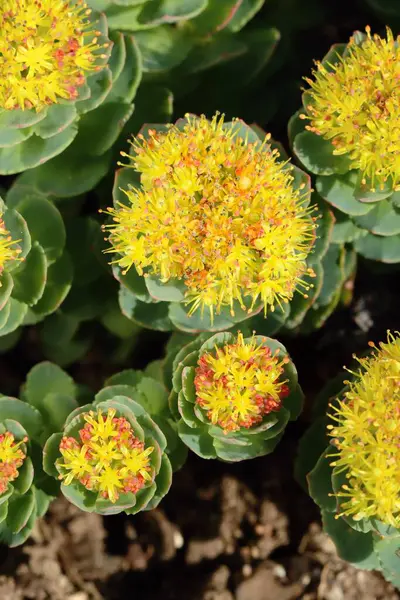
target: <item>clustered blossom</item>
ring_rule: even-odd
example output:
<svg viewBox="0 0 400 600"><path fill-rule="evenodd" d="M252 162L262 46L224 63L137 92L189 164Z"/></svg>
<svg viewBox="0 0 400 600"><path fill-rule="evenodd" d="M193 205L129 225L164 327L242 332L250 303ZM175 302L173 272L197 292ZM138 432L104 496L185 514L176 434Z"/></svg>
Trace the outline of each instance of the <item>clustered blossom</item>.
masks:
<svg viewBox="0 0 400 600"><path fill-rule="evenodd" d="M126 271L134 265L140 275L154 275L163 283L179 280L184 282L185 302L191 305L190 313L207 308L212 316L226 306L234 315L234 302L239 303L241 309L253 308L257 301L271 309L291 299L296 288L305 286L302 278L307 270L306 259L313 245L315 224L306 207L304 185L295 190L290 165L279 161L279 152L270 146L268 135L263 142L249 143L236 135L240 122L236 120L229 127L217 114L210 123L205 117L195 118L186 115L187 123L182 127L172 124L165 133L150 131L148 140L139 135L133 142L132 167L141 174L141 188L123 190L129 202L107 210L114 222L109 226L111 251L120 255L114 260Z"/></svg>
<svg viewBox="0 0 400 600"><path fill-rule="evenodd" d="M236 342L203 354L200 358L196 369L194 382L196 391L196 402L206 413L211 422L220 426L226 433L239 430L241 428L249 429L254 425L261 422L264 416L281 408L282 400L289 394L289 389L282 377L284 365L289 359L279 360L277 353L273 354L269 348L262 345L258 345L254 337L245 341L240 332Z"/></svg>
<svg viewBox="0 0 400 600"><path fill-rule="evenodd" d="M355 376L355 380L348 383L348 390L331 416L337 424L328 426L337 450L333 464L338 471L346 471L347 482L337 495L341 503L339 516L350 515L356 520L367 518L376 518L389 525L400 527L400 338L389 333L387 342L375 347L375 351L370 357L358 359L362 369Z"/></svg>
<svg viewBox="0 0 400 600"><path fill-rule="evenodd" d="M8 261L18 260L19 256L21 252L21 248L17 245L18 241L13 240L10 234L5 225L4 221L0 216L0 276L4 269L5 263Z"/></svg>
<svg viewBox="0 0 400 600"><path fill-rule="evenodd" d="M27 441L26 437L21 442L16 442L13 433L6 431L0 435L0 496L6 491L8 484L17 478L19 474L18 469L21 467L26 456L21 447L21 445Z"/></svg>
<svg viewBox="0 0 400 600"><path fill-rule="evenodd" d="M337 63L327 65L317 62L317 69L313 73L314 79L305 79L311 88L307 91L307 115L302 115L311 121L307 129L332 141L335 155L348 155L353 169L359 169L362 173L364 185L368 183L372 189L384 186L388 181L396 190L400 189L400 56L399 36L395 40L389 28L385 39L371 33L368 26L366 39L361 43L353 37L348 44L346 52Z"/></svg>
<svg viewBox="0 0 400 600"><path fill-rule="evenodd" d="M145 446L134 434L131 424L123 417L116 417L115 409L108 409L107 415L98 410L97 414L92 411L84 414L85 425L79 432L80 442L73 437L67 436L63 437L60 444L60 451L63 457L57 463L60 473L60 477L65 485L69 485L75 480L79 481L86 489L99 493L101 497L110 500L113 504L117 501L121 493L137 493L146 483L152 479L152 471L149 457L154 448Z"/></svg>
<svg viewBox="0 0 400 600"><path fill-rule="evenodd" d="M0 10L0 107L4 109L25 109L34 108L39 110L46 105L55 103L60 99L75 99L78 95L78 89L85 81L85 74L98 68L95 59L104 58L100 50L109 44L98 45L99 32L94 30L88 18L91 11L82 0L2 0Z"/></svg>

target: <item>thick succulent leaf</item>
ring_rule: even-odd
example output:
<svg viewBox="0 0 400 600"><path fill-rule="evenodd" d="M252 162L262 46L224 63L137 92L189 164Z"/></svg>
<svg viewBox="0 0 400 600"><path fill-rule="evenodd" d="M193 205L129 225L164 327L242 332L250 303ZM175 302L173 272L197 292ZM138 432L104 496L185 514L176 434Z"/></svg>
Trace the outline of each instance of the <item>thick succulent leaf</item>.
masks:
<svg viewBox="0 0 400 600"><path fill-rule="evenodd" d="M4 129L0 129L0 148L14 147L26 140L34 134L34 127L20 129L14 128Z"/></svg>
<svg viewBox="0 0 400 600"><path fill-rule="evenodd" d="M174 327L169 315L169 304L165 302L149 303L144 303L139 300L126 288L121 286L119 293L119 303L123 314L129 319L146 328L162 331L171 331Z"/></svg>
<svg viewBox="0 0 400 600"><path fill-rule="evenodd" d="M45 415L46 430L51 433L62 430L67 417L77 406L77 402L74 397L59 393L48 393L43 399L41 406L41 412Z"/></svg>
<svg viewBox="0 0 400 600"><path fill-rule="evenodd" d="M164 284L162 283L154 277L145 277L144 280L148 291L153 300L169 302L181 302L184 298L185 289L187 289L183 281L176 280L168 282Z"/></svg>
<svg viewBox="0 0 400 600"><path fill-rule="evenodd" d="M127 369L115 374L108 378L105 382L105 386L121 385L125 385L129 386L136 387L143 377L143 372L132 369Z"/></svg>
<svg viewBox="0 0 400 600"><path fill-rule="evenodd" d="M116 384L104 387L95 395L95 403L98 403L113 399L116 396L124 396L132 400L136 401L141 395L136 388L130 385L122 384Z"/></svg>
<svg viewBox="0 0 400 600"><path fill-rule="evenodd" d="M246 44L228 33L223 32L209 38L203 38L200 43L193 48L179 69L182 76L186 77L190 74L200 73L211 68L245 54L247 49Z"/></svg>
<svg viewBox="0 0 400 600"><path fill-rule="evenodd" d="M294 140L293 147L296 156L307 170L317 175L323 175L327 176L335 174L343 174L350 170L350 160L344 155L337 156L333 154L333 147L331 142L309 131L304 131L296 136Z"/></svg>
<svg viewBox="0 0 400 600"><path fill-rule="evenodd" d="M64 496L73 504L82 510L86 512L93 512L94 510L97 495L93 493L86 490L82 485L78 484L75 485L73 484L67 486L61 483L61 491Z"/></svg>
<svg viewBox="0 0 400 600"><path fill-rule="evenodd" d="M45 289L41 299L31 308L36 315L44 316L52 313L60 306L71 289L73 273L72 263L68 254L65 250L60 258L50 266L47 272L47 280Z"/></svg>
<svg viewBox="0 0 400 600"><path fill-rule="evenodd" d="M184 396L181 390L178 395L178 407L179 413L184 422L191 428L201 428L203 424L197 417L194 410L194 404L188 402Z"/></svg>
<svg viewBox="0 0 400 600"><path fill-rule="evenodd" d="M0 525L0 541L6 545L11 548L18 546L24 543L30 535L37 517L36 516L36 512L34 509L31 513L25 526L17 533L12 532L8 526L7 519Z"/></svg>
<svg viewBox="0 0 400 600"><path fill-rule="evenodd" d="M32 461L28 455L24 461L22 465L18 470L19 475L18 475L17 479L13 481L13 487L18 493L22 495L26 494L31 487L33 480L34 474L34 470L33 466Z"/></svg>
<svg viewBox="0 0 400 600"><path fill-rule="evenodd" d="M367 235L356 240L354 244L354 247L357 252L366 258L390 264L400 262L400 235L395 235L388 237L379 236L368 233Z"/></svg>
<svg viewBox="0 0 400 600"><path fill-rule="evenodd" d="M194 429L190 427L181 420L178 424L178 433L183 442L196 454L203 458L216 458L216 452L213 444L213 440L207 431L206 427Z"/></svg>
<svg viewBox="0 0 400 600"><path fill-rule="evenodd" d="M316 181L316 188L319 194L333 206L346 214L353 216L358 216L365 215L373 208L373 204L369 203L363 203L356 199L355 195L355 187L357 179L357 172L351 171L345 175L333 175L326 177L318 177Z"/></svg>
<svg viewBox="0 0 400 600"><path fill-rule="evenodd" d="M400 210L393 206L390 199L384 199L374 204L372 209L367 214L360 216L354 216L353 219L356 225L361 228L365 229L376 235L385 236L391 236L400 234Z"/></svg>
<svg viewBox="0 0 400 600"><path fill-rule="evenodd" d="M70 145L77 134L78 130L78 124L74 122L61 132L50 138L44 139L34 135L15 147L0 148L0 174L5 175L15 174L40 165L58 155Z"/></svg>
<svg viewBox="0 0 400 600"><path fill-rule="evenodd" d="M236 9L227 24L227 28L231 31L236 32L242 29L256 14L262 7L265 1L266 0L242 0L240 3L236 2Z"/></svg>
<svg viewBox="0 0 400 600"><path fill-rule="evenodd" d="M295 464L295 475L296 479L300 484L304 490L308 490L307 476L315 467L317 462L329 443L326 427L328 423L328 418L324 415L315 418L313 422L302 437L298 446L298 452Z"/></svg>
<svg viewBox="0 0 400 600"><path fill-rule="evenodd" d="M180 395L182 391L183 396L188 403L194 404L196 399L196 392L195 388L194 381L196 374L195 367L191 366L185 366L182 371L182 389Z"/></svg>
<svg viewBox="0 0 400 600"><path fill-rule="evenodd" d="M164 454L162 457L161 467L155 479L156 487L156 491L154 495L151 499L147 504L144 510L150 510L156 507L162 499L168 492L171 486L172 482L172 469L171 464L167 456Z"/></svg>
<svg viewBox="0 0 400 600"><path fill-rule="evenodd" d="M137 273L136 269L133 265L124 275L122 269L118 264L114 263L112 266L112 271L116 280L120 282L122 286L127 288L136 298L142 302L151 303L152 301L145 282L145 278Z"/></svg>
<svg viewBox="0 0 400 600"><path fill-rule="evenodd" d="M269 439L263 439L260 437L255 437L251 445L245 446L239 446L227 443L219 439L214 438L213 444L218 458L221 460L228 462L238 462L266 455L273 451L280 439L282 434L281 434Z"/></svg>
<svg viewBox="0 0 400 600"><path fill-rule="evenodd" d="M106 103L121 103L130 104L135 96L142 77L142 64L143 58L140 53L138 46L138 40L136 36L135 37L126 35L124 38L125 51L126 49L124 64L122 70L114 80L113 87L106 100Z"/></svg>
<svg viewBox="0 0 400 600"><path fill-rule="evenodd" d="M86 153L92 156L100 156L106 153L117 140L124 126L132 114L134 109L133 104L115 101L102 104L96 111L92 111L82 118L80 124L79 132L74 143L76 150L79 147L81 154ZM101 122L101 127L98 126Z"/></svg>
<svg viewBox="0 0 400 600"><path fill-rule="evenodd" d="M35 125L46 118L48 108L46 108L41 111L37 112L34 109L30 110L20 110L22 109L6 110L0 109L0 129L23 129Z"/></svg>
<svg viewBox="0 0 400 600"><path fill-rule="evenodd" d="M52 195L60 198L64 198L78 196L94 188L108 172L111 160L111 151L99 156L92 156L87 154L86 148L83 160L80 146L73 143L61 155L54 158L50 161L36 168L33 174L35 183L41 192L47 195Z"/></svg>
<svg viewBox="0 0 400 600"><path fill-rule="evenodd" d="M168 71L173 68L177 67L187 56L193 45L194 39L189 36L187 31L183 29L173 28L167 25L162 25L154 29L145 30L136 32L135 38L142 56L144 72L156 73Z"/></svg>
<svg viewBox="0 0 400 600"><path fill-rule="evenodd" d="M23 322L28 309L27 305L18 301L11 297L8 303L10 310L6 321L0 329L0 336L8 335L17 329Z"/></svg>
<svg viewBox="0 0 400 600"><path fill-rule="evenodd" d="M45 251L38 242L34 242L30 251L24 262L13 273L13 278L14 286L12 292L13 298L30 306L36 304L42 296L46 285L47 277L47 261Z"/></svg>
<svg viewBox="0 0 400 600"><path fill-rule="evenodd" d="M72 378L62 369L58 366L47 361L45 361L34 366L27 375L26 383L24 389L24 393L29 403L40 410L43 405L44 398L49 394L59 394L66 397L75 398L76 394L76 387Z"/></svg>
<svg viewBox="0 0 400 600"><path fill-rule="evenodd" d="M18 241L18 245L21 251L18 258L22 259L25 258L28 254L31 248L31 235L25 220L15 209L6 209L3 215L4 225L14 241ZM5 264L8 271L12 271L19 266L19 261L10 261Z"/></svg>
<svg viewBox="0 0 400 600"><path fill-rule="evenodd" d="M373 545L373 537L371 533L362 533L354 530L341 518L336 519L332 512L322 511L322 519L324 531L329 534L334 542L339 555L343 559L360 568L365 569L374 569L379 568L379 563Z"/></svg>
<svg viewBox="0 0 400 600"><path fill-rule="evenodd" d="M74 268L74 284L79 285L87 285L96 279L103 273L103 269L96 252L99 240L104 235L101 231L99 223L92 218L81 217L77 217L67 221L66 225L67 233L67 250L73 262Z"/></svg>
<svg viewBox="0 0 400 600"><path fill-rule="evenodd" d="M158 486L154 483L149 486L139 491L136 495L136 503L131 507L125 510L124 512L129 515L134 515L141 511L145 509L148 504L153 497Z"/></svg>
<svg viewBox="0 0 400 600"><path fill-rule="evenodd" d="M314 278L307 274L303 276L303 280L308 288L305 292L299 291L301 290L296 291L289 305L290 309L290 313L284 324L284 326L290 330L296 328L301 324L310 308L318 296L322 288L324 279L324 272L321 263L313 264Z"/></svg>
<svg viewBox="0 0 400 600"><path fill-rule="evenodd" d="M385 578L398 588L400 587L400 544L399 539L391 538L385 539L375 535L373 536L374 544L374 549L379 563L379 567L382 571Z"/></svg>
<svg viewBox="0 0 400 600"><path fill-rule="evenodd" d="M7 302L4 305L0 310L0 330L6 323L9 317L11 310L11 300L7 298Z"/></svg>
<svg viewBox="0 0 400 600"><path fill-rule="evenodd" d="M58 479L59 473L57 469L55 464L57 459L61 458L61 454L59 448L63 433L54 433L49 437L44 446L43 451L43 468L46 473L54 478Z"/></svg>
<svg viewBox="0 0 400 600"><path fill-rule="evenodd" d="M67 104L54 104L48 107L46 117L37 124L34 129L35 134L44 139L52 137L62 132L76 120L77 116L77 111L73 103Z"/></svg>
<svg viewBox="0 0 400 600"><path fill-rule="evenodd" d="M4 308L10 297L13 290L14 283L11 275L7 271L3 271L3 272L0 276L0 313ZM1 317L0 321L1 322ZM1 328L1 323L0 325Z"/></svg>
<svg viewBox="0 0 400 600"><path fill-rule="evenodd" d="M221 314L216 314L212 320L209 313L206 308L201 316L201 309L189 316L187 307L185 308L183 304L174 302L169 304L169 316L172 323L177 329L191 333L196 333L204 331L208 331L215 332L230 329L236 323L242 322L252 316L257 314L262 310L262 306L257 306L250 314L248 311L240 309L240 306L235 306L235 316L230 315L230 309L225 307L221 309Z"/></svg>
<svg viewBox="0 0 400 600"><path fill-rule="evenodd" d="M323 510L330 512L335 512L337 504L336 498L333 494L332 479L332 468L330 465L332 458L333 447L329 446L323 453L318 460L314 468L309 473L307 477L309 491L310 495L319 507Z"/></svg>
<svg viewBox="0 0 400 600"><path fill-rule="evenodd" d="M8 509L8 502L4 502L0 504L0 524L4 522L7 517Z"/></svg>
<svg viewBox="0 0 400 600"><path fill-rule="evenodd" d="M163 384L160 383L149 377L143 377L137 385L137 389L141 392L141 398L139 401L151 416L163 414L168 415L168 394L166 389Z"/></svg>
<svg viewBox="0 0 400 600"><path fill-rule="evenodd" d="M8 502L7 527L11 530L12 533L19 533L26 526L31 515L36 510L36 502L33 490L29 490L28 492L21 496L13 495Z"/></svg>
<svg viewBox="0 0 400 600"><path fill-rule="evenodd" d="M80 114L85 114L99 107L104 101L110 92L112 87L112 74L110 68L105 68L88 77L86 82L90 89L90 97L75 104L77 109ZM79 123L79 129L80 129L83 119Z"/></svg>
<svg viewBox="0 0 400 600"><path fill-rule="evenodd" d="M43 517L47 511L52 497L47 494L42 490L35 487L33 489L35 495L36 505L36 514L38 518Z"/></svg>
<svg viewBox="0 0 400 600"><path fill-rule="evenodd" d="M18 204L18 210L26 221L28 225L32 240L39 242L45 253L48 263L51 264L57 260L61 255L65 245L66 237L66 233L63 220L59 211L51 202L42 198L34 199L30 198Z"/></svg>
<svg viewBox="0 0 400 600"><path fill-rule="evenodd" d="M334 225L331 239L332 243L340 244L351 243L363 236L367 235L368 231L357 227L351 218L341 211L334 209L335 224Z"/></svg>

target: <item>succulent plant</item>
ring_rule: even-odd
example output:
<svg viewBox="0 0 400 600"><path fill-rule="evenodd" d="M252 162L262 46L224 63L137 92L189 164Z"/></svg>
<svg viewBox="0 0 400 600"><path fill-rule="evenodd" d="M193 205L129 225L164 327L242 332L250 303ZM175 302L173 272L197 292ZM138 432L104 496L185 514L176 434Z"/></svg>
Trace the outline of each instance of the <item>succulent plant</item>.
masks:
<svg viewBox="0 0 400 600"><path fill-rule="evenodd" d="M357 358L358 366L349 371L350 379L344 373L328 384L319 397L316 404L313 423L301 441L296 467L297 477L321 509L324 530L331 536L341 557L362 569L380 569L387 580L400 587L400 557L399 446L398 442L399 414L398 408L400 383L400 338L389 333L387 343L380 343L378 348L372 342L373 352L364 358Z"/></svg>
<svg viewBox="0 0 400 600"><path fill-rule="evenodd" d="M268 134L261 139L255 130L238 120L226 124L217 114L212 121L187 115L173 126L153 126L145 128L134 141L131 163L117 172L114 187L114 206L105 211L113 220L105 226L113 255L112 267L114 275L121 283L119 299L123 314L143 326L163 330L179 329L190 331L227 329L261 311L269 312L290 301L296 289L309 287L303 279L314 274L306 261L314 242L316 225L308 206L310 197L309 178L301 171L280 160L279 150L271 143Z"/></svg>
<svg viewBox="0 0 400 600"><path fill-rule="evenodd" d="M168 412L168 396L162 385L138 372L128 370L113 376L96 396L94 402L80 407L70 413L65 421L61 432L53 434L48 440L44 448L44 469L50 475L61 481L61 490L65 497L82 510L104 514L116 514L123 511L128 514L135 514L141 510L148 510L157 506L171 486L172 470L181 467L186 457L186 450L176 434L176 428Z"/></svg>
<svg viewBox="0 0 400 600"><path fill-rule="evenodd" d="M400 99L396 83L399 72L398 61L400 54L398 43L388 28L386 38L372 35L368 26L365 34L356 32L347 44L335 44L321 62L317 62L312 79L305 79L310 86L303 94L303 107L290 121L289 130L294 152L304 167L316 175L316 190L333 207L338 235L343 241L352 243L356 251L367 258L384 262L395 263L400 261L400 221L399 200L400 186L398 160L399 147L398 142L399 123L398 110Z"/></svg>
<svg viewBox="0 0 400 600"><path fill-rule="evenodd" d="M190 449L203 458L217 458L231 463L271 453L279 441L289 420L295 420L301 411L303 396L297 381L297 372L283 345L277 341L263 336L244 337L242 333L235 335L229 332L213 334L202 334L187 345L171 347L164 364L165 382L172 386L169 401L171 413L178 422L178 432L182 440Z"/></svg>
<svg viewBox="0 0 400 600"><path fill-rule="evenodd" d="M132 100L140 79L140 58L133 37L115 33L110 41L107 37L107 23L104 16L93 12L80 0L43 0L39 9L36 0L27 0L22 3L15 0L7 0L0 9L0 20L3 37L0 95L0 174L11 174L25 171L23 181L35 184L39 191L61 197L73 196L93 188L107 172L111 161L110 149L133 110Z"/></svg>
<svg viewBox="0 0 400 600"><path fill-rule="evenodd" d="M23 543L28 538L37 519L45 514L52 498L57 495L59 485L45 474L42 468L42 445L49 435L58 428L67 414L78 405L74 398L75 387L70 377L59 368L49 363L39 363L29 372L21 393L21 399L5 396L0 397L0 541L10 546L16 546Z"/></svg>
<svg viewBox="0 0 400 600"><path fill-rule="evenodd" d="M17 208L0 200L1 219L0 224L0 336L5 336L13 332L21 325L34 323L39 321L56 310L70 289L72 277L72 269L70 260L65 250L65 229L62 217L56 207L44 197L27 195L21 198Z"/></svg>

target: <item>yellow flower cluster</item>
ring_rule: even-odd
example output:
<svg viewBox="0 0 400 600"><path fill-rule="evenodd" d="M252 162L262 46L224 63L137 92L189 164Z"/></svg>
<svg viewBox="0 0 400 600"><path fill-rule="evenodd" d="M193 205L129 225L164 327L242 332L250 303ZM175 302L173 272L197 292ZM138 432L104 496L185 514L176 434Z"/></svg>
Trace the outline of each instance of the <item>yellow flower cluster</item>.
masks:
<svg viewBox="0 0 400 600"><path fill-rule="evenodd" d="M21 248L17 245L19 240L13 240L9 232L6 228L4 221L0 215L0 276L7 261L19 260L18 259L21 252Z"/></svg>
<svg viewBox="0 0 400 600"><path fill-rule="evenodd" d="M60 99L75 99L78 94L78 89L85 81L85 73L97 69L96 59L104 56L98 53L103 46L98 45L99 32L94 31L88 19L91 11L82 0L2 0L0 8L0 107L7 110L16 108L25 109L34 108L38 111L46 105L55 103Z"/></svg>
<svg viewBox="0 0 400 600"><path fill-rule="evenodd" d="M339 470L345 471L348 481L337 495L345 500L340 506L340 515L350 515L356 520L374 517L389 525L400 527L400 338L389 333L387 342L375 347L375 352L369 357L358 360L361 366L360 372L355 374L355 380L349 383L348 390L332 416L337 424L329 427L333 442L338 451L332 464Z"/></svg>
<svg viewBox="0 0 400 600"><path fill-rule="evenodd" d="M282 377L284 364L288 359L279 360L278 356L272 353L269 348L257 343L254 337L250 340L245 340L240 332L236 342L202 355L199 360L195 375L196 403L207 412L208 417L213 424L218 424L226 433L243 428L247 429L262 421L263 417L273 411L279 411L283 399L289 394L289 389Z"/></svg>
<svg viewBox="0 0 400 600"><path fill-rule="evenodd" d="M389 28L386 39L371 34L370 27L366 27L367 36L363 44L358 44L355 39L351 38L345 55L334 65L325 65L318 63L313 79L305 79L311 88L307 91L307 114L303 117L312 121L307 129L332 141L335 155L347 155L351 160L351 168L360 170L364 178L363 183L369 183L372 189L381 188L388 182L396 190L400 189L400 55L399 38L395 39Z"/></svg>
<svg viewBox="0 0 400 600"><path fill-rule="evenodd" d="M14 436L11 432L7 431L4 433L0 434L0 496L6 491L8 484L18 477L18 468L21 467L26 456L20 446L28 440L25 438L19 442L15 442Z"/></svg>
<svg viewBox="0 0 400 600"><path fill-rule="evenodd" d="M141 175L142 188L124 190L129 202L107 210L115 222L109 226L111 250L119 255L115 261L127 270L134 264L139 274L154 275L164 282L179 279L185 283L185 302L191 304L190 314L205 307L210 311L211 318L227 305L234 315L234 301L238 302L242 309L253 308L258 299L266 308L289 301L307 269L306 258L313 244L315 225L304 202L304 192L294 189L292 175L288 165L279 161L279 152L270 148L268 135L263 143L247 143L235 134L241 122L236 121L228 128L217 114L210 123L205 117L193 118L187 115L185 127L171 126L166 133L151 131L147 140L140 136L133 143L132 165Z"/></svg>
<svg viewBox="0 0 400 600"><path fill-rule="evenodd" d="M154 451L153 447L145 448L144 443L135 437L130 423L123 417L116 417L115 409L108 409L107 415L98 410L97 414L92 411L84 414L85 425L79 432L81 444L73 437L64 436L61 441L60 450L63 457L56 462L61 474L59 476L65 485L69 485L75 480L79 481L86 489L96 492L113 503L117 501L121 493L137 493L152 477L149 455Z"/></svg>

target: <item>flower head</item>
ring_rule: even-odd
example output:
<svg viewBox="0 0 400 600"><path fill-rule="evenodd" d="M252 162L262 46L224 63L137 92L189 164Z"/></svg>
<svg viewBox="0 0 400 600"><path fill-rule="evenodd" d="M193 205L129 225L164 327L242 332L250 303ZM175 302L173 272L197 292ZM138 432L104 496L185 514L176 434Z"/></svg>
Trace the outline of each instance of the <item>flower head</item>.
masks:
<svg viewBox="0 0 400 600"><path fill-rule="evenodd" d="M9 232L6 228L4 221L0 216L0 274L1 274L7 261L18 260L21 252L21 248L17 245L18 241L13 240Z"/></svg>
<svg viewBox="0 0 400 600"><path fill-rule="evenodd" d="M183 280L185 287L185 302L191 304L191 314L198 308L210 310L211 317L223 307L229 306L233 315L235 300L245 309L245 300L250 300L251 309L259 298L266 309L291 299L306 270L306 258L312 247L314 224L305 205L304 193L294 188L292 175L288 165L279 161L279 152L270 148L268 135L263 143L248 143L236 135L238 121L228 126L216 115L211 122L204 117L194 119L187 115L185 127L170 126L166 133L151 131L147 141L140 135L133 143L132 165L141 175L142 188L124 190L129 204L107 209L115 222L109 226L111 251L120 254L116 261L127 271L133 264L140 274L157 276L164 283L174 279Z"/></svg>
<svg viewBox="0 0 400 600"><path fill-rule="evenodd" d="M337 449L333 466L346 472L347 482L337 496L345 500L341 505L341 515L350 515L356 520L373 517L396 527L400 527L400 338L389 333L387 342L375 347L375 353L369 357L358 360L361 366L360 373L354 373L356 379L348 384L348 389L332 415L337 424L329 426L330 434Z"/></svg>
<svg viewBox="0 0 400 600"><path fill-rule="evenodd" d="M131 424L123 417L116 417L115 409L108 409L107 413L90 411L84 415L85 424L79 432L80 442L73 437L63 436L60 445L60 450L62 457L57 464L60 471L60 477L66 485L70 485L76 479L87 489L98 493L103 497L115 503L121 493L137 493L152 477L149 457L154 447L145 448L144 443L135 437Z"/></svg>
<svg viewBox="0 0 400 600"><path fill-rule="evenodd" d="M363 176L363 184L369 182L373 189L377 186L382 187L387 181L396 189L400 189L400 55L399 38L394 39L391 31L388 27L386 39L375 35L371 36L370 28L366 27L367 37L361 44L351 37L345 56L338 57L338 63L331 65L324 65L318 62L313 79L305 79L311 88L307 92L307 114L303 117L310 120L307 129L332 141L335 155L347 154L351 161L351 168L360 170Z"/></svg>
<svg viewBox="0 0 400 600"><path fill-rule="evenodd" d="M243 335L239 333L236 342L203 354L199 359L195 374L196 403L205 410L208 417L213 424L217 424L226 432L236 431L242 428L249 428L262 421L263 417L273 411L279 411L283 397L287 396L289 390L282 378L284 364L288 359L279 360L277 354L273 354L269 348L257 343L254 337L249 340L244 340Z"/></svg>
<svg viewBox="0 0 400 600"><path fill-rule="evenodd" d="M34 108L39 110L46 105L55 103L60 99L75 99L78 94L78 89L85 81L85 73L100 68L96 63L97 58L104 58L98 39L100 32L94 31L88 19L91 11L82 0L2 0L0 10L0 107L4 109L25 109Z"/></svg>
<svg viewBox="0 0 400 600"><path fill-rule="evenodd" d="M27 441L26 437L21 442L16 442L13 434L6 430L5 433L0 434L0 495L6 491L8 484L18 477L18 468L21 467L26 456L21 447L21 445Z"/></svg>

